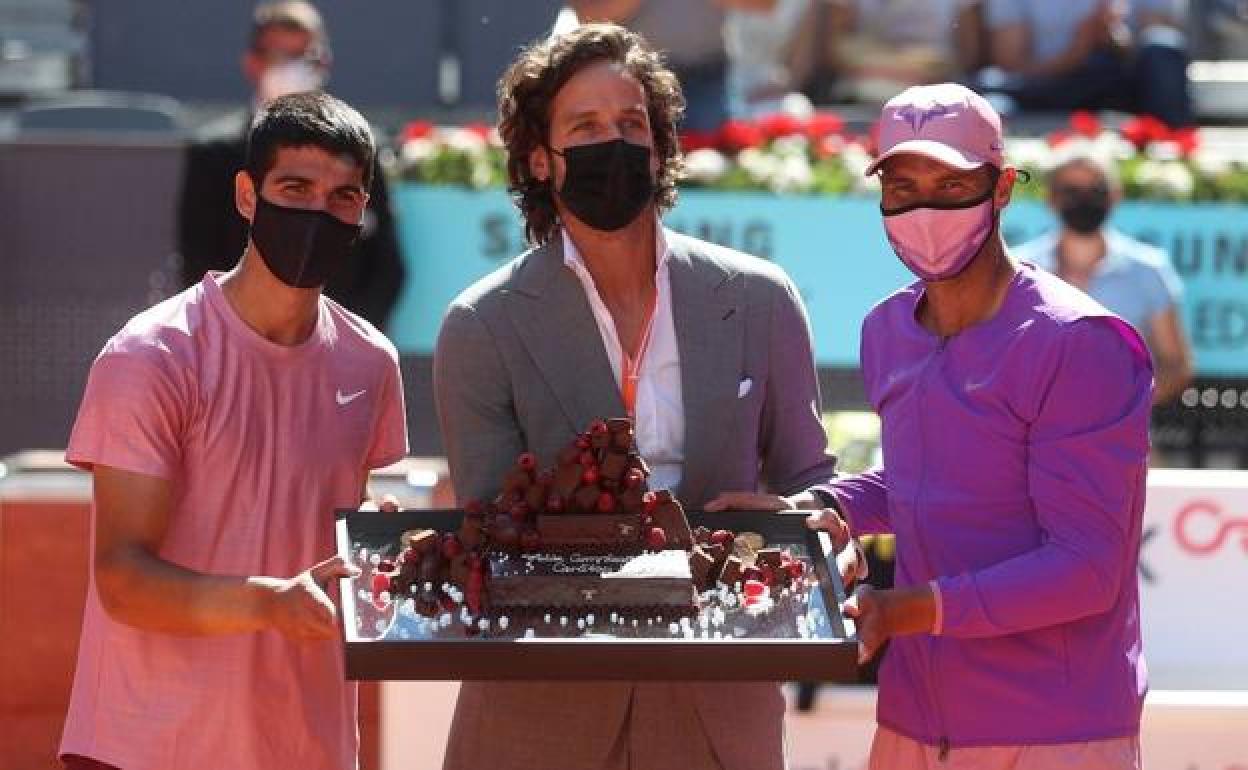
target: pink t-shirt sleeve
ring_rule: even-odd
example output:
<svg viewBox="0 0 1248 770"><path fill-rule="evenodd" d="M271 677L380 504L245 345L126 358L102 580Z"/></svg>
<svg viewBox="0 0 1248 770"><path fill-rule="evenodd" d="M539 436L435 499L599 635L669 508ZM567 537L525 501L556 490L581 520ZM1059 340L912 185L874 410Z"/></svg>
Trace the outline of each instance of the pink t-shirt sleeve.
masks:
<svg viewBox="0 0 1248 770"><path fill-rule="evenodd" d="M111 343L94 362L66 452L66 461L88 471L98 464L166 479L176 478L181 460L181 434L186 403L172 377L144 353L118 350Z"/></svg>
<svg viewBox="0 0 1248 770"><path fill-rule="evenodd" d="M371 443L366 462L368 470L390 465L406 456L408 449L408 441L403 389L399 366L396 353L390 357L377 408L377 417L373 427Z"/></svg>

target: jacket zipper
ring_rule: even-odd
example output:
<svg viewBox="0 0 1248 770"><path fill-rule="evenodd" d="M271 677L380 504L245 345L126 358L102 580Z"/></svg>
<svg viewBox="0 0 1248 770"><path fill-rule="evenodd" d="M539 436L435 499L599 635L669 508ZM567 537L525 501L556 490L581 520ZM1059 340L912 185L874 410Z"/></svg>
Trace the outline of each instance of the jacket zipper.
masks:
<svg viewBox="0 0 1248 770"><path fill-rule="evenodd" d="M922 504L927 480L927 433L922 402L927 392L932 370L939 370L947 344L947 338L942 337L935 351L921 373L920 388L917 401L920 442L920 479L915 508L915 525L917 545L928 574L935 574L924 542L918 531L920 521L923 517L924 509ZM931 703L940 736L938 758L942 762L947 761L950 751L950 743L947 733L943 712L936 694L938 690L937 681L937 647L934 638L929 640L928 650L931 673L928 683L928 696Z"/></svg>

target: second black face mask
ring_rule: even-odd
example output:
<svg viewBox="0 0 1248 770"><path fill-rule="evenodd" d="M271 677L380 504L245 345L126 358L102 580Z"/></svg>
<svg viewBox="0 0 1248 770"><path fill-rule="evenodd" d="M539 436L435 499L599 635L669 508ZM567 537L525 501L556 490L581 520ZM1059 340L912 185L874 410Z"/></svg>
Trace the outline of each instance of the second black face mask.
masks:
<svg viewBox="0 0 1248 770"><path fill-rule="evenodd" d="M654 184L650 168L650 149L621 139L569 147L559 154L565 159L565 177L558 195L570 211L580 220L596 230L616 231L632 223L653 198Z"/></svg>
<svg viewBox="0 0 1248 770"><path fill-rule="evenodd" d="M1064 224L1077 233L1088 235L1099 231L1106 221L1110 211L1109 195L1097 192L1087 192L1072 196L1060 204L1059 213Z"/></svg>
<svg viewBox="0 0 1248 770"><path fill-rule="evenodd" d="M324 286L335 270L349 257L351 250L361 231L361 226L346 224L326 211L286 207L271 203L261 197L257 197L257 205L250 236L265 263L273 274L286 285L296 288L312 288Z"/></svg>

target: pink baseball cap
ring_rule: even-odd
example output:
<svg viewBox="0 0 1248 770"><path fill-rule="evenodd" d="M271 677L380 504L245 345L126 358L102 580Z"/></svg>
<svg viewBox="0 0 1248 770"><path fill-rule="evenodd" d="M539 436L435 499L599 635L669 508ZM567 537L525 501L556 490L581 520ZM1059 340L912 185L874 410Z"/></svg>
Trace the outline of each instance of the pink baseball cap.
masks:
<svg viewBox="0 0 1248 770"><path fill-rule="evenodd" d="M866 176L874 175L885 160L899 154L919 154L958 169L970 170L988 163L1000 169L1004 164L1002 123L999 115L985 99L970 89L954 83L910 87L884 105L881 116L879 135L880 156L866 169Z"/></svg>

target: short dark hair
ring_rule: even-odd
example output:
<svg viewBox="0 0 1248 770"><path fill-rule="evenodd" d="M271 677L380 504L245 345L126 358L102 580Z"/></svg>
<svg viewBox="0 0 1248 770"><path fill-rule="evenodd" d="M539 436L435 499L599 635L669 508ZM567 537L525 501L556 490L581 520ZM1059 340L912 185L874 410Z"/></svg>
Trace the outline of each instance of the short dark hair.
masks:
<svg viewBox="0 0 1248 770"><path fill-rule="evenodd" d="M275 27L308 33L313 39L313 58L327 63L330 55L329 37L322 16L312 4L303 0L278 0L259 4L254 10L250 38L250 47L254 50L258 50L261 38L268 29Z"/></svg>
<svg viewBox="0 0 1248 770"><path fill-rule="evenodd" d="M357 111L337 98L319 91L290 94L273 99L258 110L248 133L245 168L259 189L264 177L273 168L279 148L316 146L332 154L350 156L362 170L365 189L371 185L374 166L375 144L369 124Z"/></svg>
<svg viewBox="0 0 1248 770"><path fill-rule="evenodd" d="M547 242L555 232L556 214L552 190L553 180L536 180L529 168L529 154L538 147L549 146L551 106L557 93L569 79L589 66L604 60L618 63L644 87L655 149L659 165L654 200L661 210L669 209L676 203L676 184L683 168L677 126L684 113L685 101L677 78L640 36L616 24L595 23L535 43L523 50L502 77L498 85L499 131L507 152L507 171L510 191L525 220L526 238L535 245Z"/></svg>
<svg viewBox="0 0 1248 770"><path fill-rule="evenodd" d="M1122 184L1120 175L1112 160L1086 148L1078 148L1067 150L1059 147L1050 161L1050 166L1046 175L1046 181L1051 191L1056 181L1066 170L1078 166L1084 167L1102 178L1107 188L1111 190L1119 190Z"/></svg>

